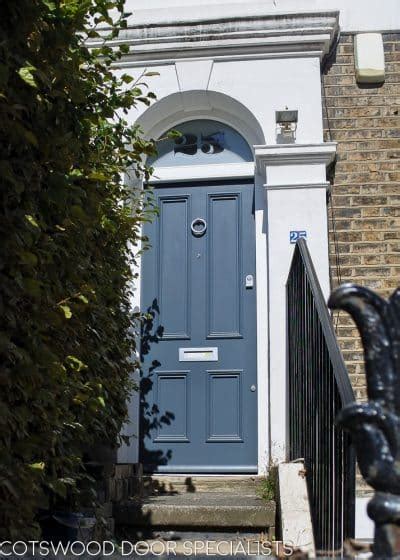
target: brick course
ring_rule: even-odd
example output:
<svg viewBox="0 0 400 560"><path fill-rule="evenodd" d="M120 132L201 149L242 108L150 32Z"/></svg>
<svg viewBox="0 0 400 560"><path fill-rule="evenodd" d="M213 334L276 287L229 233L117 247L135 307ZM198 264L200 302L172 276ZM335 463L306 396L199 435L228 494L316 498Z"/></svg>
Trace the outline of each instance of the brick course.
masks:
<svg viewBox="0 0 400 560"><path fill-rule="evenodd" d="M328 64L323 76L324 119L325 139L338 142L337 162L333 174L332 196L329 207L330 227L330 249L332 288L341 282L350 281L373 288L380 294L386 297L400 284L400 33L383 34L385 51L386 79L382 86L370 85L357 85L355 78L352 34L343 34L340 39L334 60ZM341 313L335 319L336 329L357 400L365 400L366 396L362 349L360 339L352 321L347 314Z"/></svg>

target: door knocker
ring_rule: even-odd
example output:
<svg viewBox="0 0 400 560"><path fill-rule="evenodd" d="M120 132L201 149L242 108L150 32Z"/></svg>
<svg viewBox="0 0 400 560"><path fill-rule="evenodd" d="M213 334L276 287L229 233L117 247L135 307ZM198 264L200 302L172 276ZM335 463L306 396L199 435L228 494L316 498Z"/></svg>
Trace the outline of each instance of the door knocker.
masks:
<svg viewBox="0 0 400 560"><path fill-rule="evenodd" d="M191 230L193 235L197 237L202 237L205 233L207 228L207 224L205 220L201 218L197 218L192 221L191 226Z"/></svg>

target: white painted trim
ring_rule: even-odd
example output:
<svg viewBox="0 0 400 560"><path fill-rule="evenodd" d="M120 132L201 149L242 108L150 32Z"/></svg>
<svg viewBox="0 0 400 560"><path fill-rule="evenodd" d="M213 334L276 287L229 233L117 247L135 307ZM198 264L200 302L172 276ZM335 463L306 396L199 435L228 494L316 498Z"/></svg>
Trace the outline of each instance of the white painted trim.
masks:
<svg viewBox="0 0 400 560"><path fill-rule="evenodd" d="M162 20L143 21L121 32L118 38L107 43L112 47L116 47L123 43L129 45L133 50L126 56L133 61L177 60L190 57L195 58L207 54L213 57L217 54L221 56L280 53L291 53L313 51L321 58L328 53L339 28L339 11L304 12L265 14L261 4L251 4L244 15L229 16L225 12L210 17L190 18L190 13L182 9L180 15L168 21ZM96 39L88 41L88 46L97 47L102 42Z"/></svg>
<svg viewBox="0 0 400 560"><path fill-rule="evenodd" d="M328 143L310 144L300 144L262 145L258 145L254 146L257 165L259 171L264 171L267 166L299 165L304 164L322 164L327 165L335 159L337 142L326 142Z"/></svg>
<svg viewBox="0 0 400 560"><path fill-rule="evenodd" d="M255 174L255 217L256 267L256 302L257 324L257 365L258 429L258 474L263 476L267 473L271 458L270 415L269 405L270 399L269 356L269 325L268 294L269 290L267 233L267 216L266 197L264 193L262 176Z"/></svg>
<svg viewBox="0 0 400 560"><path fill-rule="evenodd" d="M250 178L254 177L255 169L254 162L240 163L204 165L165 167L156 167L150 182L152 184L198 180L227 179L233 179Z"/></svg>
<svg viewBox="0 0 400 560"><path fill-rule="evenodd" d="M212 55L205 53L196 57L189 56L180 58L179 61L190 62L196 60L208 60L212 59L214 62L227 61L238 61L261 60L276 59L301 58L320 58L321 51L317 50L309 50L307 51L284 52L286 53L276 52L246 54L242 53L238 54L228 54L220 55L213 53ZM167 66L176 62L177 58L173 58L133 59L129 54L121 60L112 64L113 68L141 68L151 66Z"/></svg>
<svg viewBox="0 0 400 560"><path fill-rule="evenodd" d="M321 183L308 183L304 182L296 184L263 184L266 191L280 190L295 189L324 188L328 191L330 188L330 183L326 181Z"/></svg>

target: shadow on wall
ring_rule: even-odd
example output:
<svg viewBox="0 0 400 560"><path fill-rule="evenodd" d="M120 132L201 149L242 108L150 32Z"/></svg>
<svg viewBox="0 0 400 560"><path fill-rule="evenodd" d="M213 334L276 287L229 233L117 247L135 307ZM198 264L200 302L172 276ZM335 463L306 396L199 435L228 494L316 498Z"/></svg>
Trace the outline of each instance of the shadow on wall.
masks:
<svg viewBox="0 0 400 560"><path fill-rule="evenodd" d="M142 321L141 336L141 354L140 358L142 366L140 373L140 452L141 462L152 470L157 470L157 466L167 465L172 457L172 450L165 451L146 448L146 442L151 442L160 429L165 425L171 425L176 416L170 411L160 411L156 403L149 402L148 396L152 391L156 375L155 370L161 366L160 361L154 360L149 364L146 363L146 357L150 352L151 346L158 343L163 336L164 328L162 325L157 325L158 321L157 318L160 314L158 302L154 299L151 306L146 310L146 318Z"/></svg>

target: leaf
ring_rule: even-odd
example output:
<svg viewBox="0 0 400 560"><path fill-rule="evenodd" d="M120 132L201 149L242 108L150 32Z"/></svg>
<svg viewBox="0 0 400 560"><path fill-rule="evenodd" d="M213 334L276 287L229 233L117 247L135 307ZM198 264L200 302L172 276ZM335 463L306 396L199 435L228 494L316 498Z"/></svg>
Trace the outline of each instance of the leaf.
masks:
<svg viewBox="0 0 400 560"><path fill-rule="evenodd" d="M85 402L89 399L89 396L85 394L81 393L78 393L73 399L73 401L74 403L79 405Z"/></svg>
<svg viewBox="0 0 400 560"><path fill-rule="evenodd" d="M1 479L0 482L0 484L6 487L8 491L12 494L14 498L19 499L19 496L16 490L13 485L9 480L5 479Z"/></svg>
<svg viewBox="0 0 400 560"><path fill-rule="evenodd" d="M71 355L68 355L66 359L67 362L70 367L76 371L80 371L83 369L87 368L87 365L85 364L79 359L75 356Z"/></svg>
<svg viewBox="0 0 400 560"><path fill-rule="evenodd" d="M62 480L63 479L60 479L53 482L48 482L48 487L56 494L63 498L65 498L67 493L67 488L65 484Z"/></svg>
<svg viewBox="0 0 400 560"><path fill-rule="evenodd" d="M100 395L97 399L97 400L101 405L104 409L105 405L105 401L103 397L101 396Z"/></svg>
<svg viewBox="0 0 400 560"><path fill-rule="evenodd" d="M36 137L32 131L25 129L24 134L25 138L27 139L29 143L36 147L38 147L38 141Z"/></svg>
<svg viewBox="0 0 400 560"><path fill-rule="evenodd" d="M143 75L147 77L160 76L160 73L155 71L151 71L147 72Z"/></svg>
<svg viewBox="0 0 400 560"><path fill-rule="evenodd" d="M42 0L43 4L45 4L51 12L56 10L56 6L55 2L54 2L50 0Z"/></svg>
<svg viewBox="0 0 400 560"><path fill-rule="evenodd" d="M36 470L43 471L45 468L45 463L43 462L36 462L38 463L33 463L29 465L29 469L30 468L34 470Z"/></svg>
<svg viewBox="0 0 400 560"><path fill-rule="evenodd" d="M40 228L39 224L37 222L33 216L31 215L25 215L26 220L33 226L37 228Z"/></svg>
<svg viewBox="0 0 400 560"><path fill-rule="evenodd" d="M107 181L108 179L108 177L102 173L98 172L93 172L88 175L88 178L93 180L100 181Z"/></svg>
<svg viewBox="0 0 400 560"><path fill-rule="evenodd" d="M41 293L40 287L41 285L39 281L33 278L24 278L23 280L23 284L26 291L29 295L34 297L38 297L42 294Z"/></svg>
<svg viewBox="0 0 400 560"><path fill-rule="evenodd" d="M83 221L85 220L86 216L85 212L82 206L75 204L70 207L70 211L72 216L77 219Z"/></svg>
<svg viewBox="0 0 400 560"><path fill-rule="evenodd" d="M77 296L79 300L86 304L90 303L89 302L88 298L85 296L81 294Z"/></svg>
<svg viewBox="0 0 400 560"><path fill-rule="evenodd" d="M170 139L174 139L182 137L182 133L180 131L174 130L172 130L168 132L166 136Z"/></svg>
<svg viewBox="0 0 400 560"><path fill-rule="evenodd" d="M76 480L70 477L64 477L59 479L63 484L72 486L76 486Z"/></svg>
<svg viewBox="0 0 400 560"><path fill-rule="evenodd" d="M23 251L19 253L20 261L21 259L22 264L32 266L36 266L38 262L38 259L36 255L31 252L27 251Z"/></svg>
<svg viewBox="0 0 400 560"><path fill-rule="evenodd" d="M33 72L36 68L28 64L28 66L21 67L18 71L18 73L22 80L26 83L32 87L37 88L38 86L34 77Z"/></svg>
<svg viewBox="0 0 400 560"><path fill-rule="evenodd" d="M88 38L95 38L100 37L100 34L96 31L93 29L88 32Z"/></svg>
<svg viewBox="0 0 400 560"><path fill-rule="evenodd" d="M60 308L63 312L66 319L70 319L72 316L72 312L69 306L67 305L59 305Z"/></svg>

